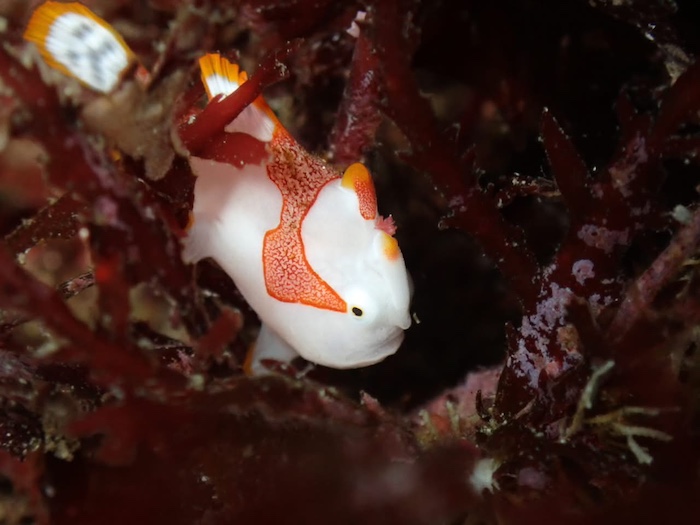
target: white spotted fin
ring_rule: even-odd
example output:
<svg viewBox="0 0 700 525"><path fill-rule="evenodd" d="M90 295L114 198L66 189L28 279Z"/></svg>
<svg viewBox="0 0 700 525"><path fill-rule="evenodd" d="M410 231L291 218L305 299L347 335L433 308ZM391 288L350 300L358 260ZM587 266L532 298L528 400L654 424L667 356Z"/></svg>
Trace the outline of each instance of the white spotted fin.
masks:
<svg viewBox="0 0 700 525"><path fill-rule="evenodd" d="M201 78L210 100L220 96L225 97L233 93L242 84L248 79L247 74L239 69L237 64L232 63L220 55L209 53L198 59L201 72ZM251 105L247 107L231 122L226 126L225 131L231 133L238 132L247 134L263 142L270 142L276 130L282 128L280 123L261 95Z"/></svg>
<svg viewBox="0 0 700 525"><path fill-rule="evenodd" d="M34 11L23 37L37 46L42 57L49 66L67 75L75 78L92 89L105 94L111 92L118 84L124 75L136 62L136 57L120 35L106 22L80 3L65 3L47 0Z"/></svg>

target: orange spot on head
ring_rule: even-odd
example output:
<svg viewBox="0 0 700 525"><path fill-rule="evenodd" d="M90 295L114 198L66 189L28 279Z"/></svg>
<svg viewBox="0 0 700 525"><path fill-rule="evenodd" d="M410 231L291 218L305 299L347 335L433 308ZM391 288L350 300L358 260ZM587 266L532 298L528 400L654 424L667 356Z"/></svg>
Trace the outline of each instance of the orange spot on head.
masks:
<svg viewBox="0 0 700 525"><path fill-rule="evenodd" d="M377 207L376 194L372 178L366 167L360 163L354 163L346 169L341 181L341 186L355 191L358 197L360 213L363 218L367 220L372 220L376 218L377 212Z"/></svg>
<svg viewBox="0 0 700 525"><path fill-rule="evenodd" d="M387 259L391 261L397 260L399 257L401 252L396 239L392 236L386 233L382 232L382 248L383 252Z"/></svg>

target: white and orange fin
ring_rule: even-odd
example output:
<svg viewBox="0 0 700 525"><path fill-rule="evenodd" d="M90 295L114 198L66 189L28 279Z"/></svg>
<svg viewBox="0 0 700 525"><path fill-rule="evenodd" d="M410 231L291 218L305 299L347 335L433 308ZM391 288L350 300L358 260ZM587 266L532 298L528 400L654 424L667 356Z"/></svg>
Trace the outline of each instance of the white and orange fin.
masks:
<svg viewBox="0 0 700 525"><path fill-rule="evenodd" d="M109 93L118 85L123 76L136 62L136 57L120 35L106 22L80 3L65 3L53 1L47 1L35 9L23 37L37 46L45 62L53 68L75 78L92 89L102 93Z"/></svg>
<svg viewBox="0 0 700 525"><path fill-rule="evenodd" d="M188 263L195 263L202 259L211 256L212 250L212 243L218 242L216 226L208 219L200 216L196 221L191 217L186 229L189 235L184 239L182 256L184 261Z"/></svg>
<svg viewBox="0 0 700 525"><path fill-rule="evenodd" d="M244 72L240 71L239 66L229 61L225 58L218 54L206 54L199 59L199 63L202 82L210 100L220 95L226 97L235 91L247 78Z"/></svg>
<svg viewBox="0 0 700 525"><path fill-rule="evenodd" d="M264 323L262 323L260 331L257 340L248 350L243 366L243 370L247 377L252 377L270 374L271 372L268 368L263 365L262 360L275 360L287 364L300 355L294 349Z"/></svg>
<svg viewBox="0 0 700 525"><path fill-rule="evenodd" d="M220 95L224 98L237 90L240 85L247 81L247 74L235 64L218 54L211 53L205 55L199 59L201 78L210 100ZM232 133L236 132L245 133L264 142L270 142L276 132L281 126L274 113L264 100L262 96L258 96L256 100L239 114L235 119L226 126L225 131Z"/></svg>

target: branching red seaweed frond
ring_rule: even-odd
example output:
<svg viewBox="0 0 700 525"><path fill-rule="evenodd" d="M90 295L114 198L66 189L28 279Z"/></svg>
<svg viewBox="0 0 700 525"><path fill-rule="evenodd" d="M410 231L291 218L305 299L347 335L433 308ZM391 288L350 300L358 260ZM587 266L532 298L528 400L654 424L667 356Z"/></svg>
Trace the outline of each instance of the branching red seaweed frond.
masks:
<svg viewBox="0 0 700 525"><path fill-rule="evenodd" d="M637 233L650 227L656 221L658 206L653 196L663 179L663 170L660 166L659 149L650 147L651 122L647 115L638 115L622 98L620 112L624 119L620 146L609 166L596 180L591 177L570 141L549 113L543 114L542 137L555 180L569 209L570 222L569 231L559 248L551 264L542 270L539 280L541 284L540 296L535 307L525 312L518 336L511 340L511 349L501 381L504 388L499 391L498 406L508 412L521 409L536 392L568 370L585 363L585 355L592 351L564 344L559 331L567 327L566 311L573 298L582 297L596 313L618 302L622 290L621 257ZM529 386L520 382L526 378Z"/></svg>
<svg viewBox="0 0 700 525"><path fill-rule="evenodd" d="M348 78L340 107L329 140L329 152L332 161L341 166L346 166L361 159L363 154L373 143L376 131L381 121L381 115L379 111L379 98L380 92L378 64L377 58L372 49L370 40L366 34L366 30L361 27L357 36Z"/></svg>
<svg viewBox="0 0 700 525"><path fill-rule="evenodd" d="M74 317L60 296L50 287L38 281L17 265L12 257L3 246L0 250L0 282L3 292L0 301L3 308L14 310L38 318L59 337L68 341L68 346L60 351L62 360L83 362L87 364L109 384L113 381L120 381L128 377L138 383L152 376L153 370L147 359L136 348L123 348L109 343L96 336L88 327Z"/></svg>
<svg viewBox="0 0 700 525"><path fill-rule="evenodd" d="M517 253L511 258L494 258L520 298L524 309L521 324L507 331L508 354L500 378L493 406L478 411L487 421L483 426L482 445L511 475L525 455L540 449L542 466L553 459L556 453L567 454L577 466L586 463L585 458L596 458L589 475L604 478L599 467L630 470L614 478L622 484L631 482L664 448L683 416L683 409L672 410L682 397L683 386L676 370L668 364L674 347L664 337L690 330L697 306L685 320L670 312L656 314L654 300L679 278L684 263L697 251L700 240L698 216L695 212L646 270L632 281L624 256L643 234L655 233L667 225L665 203L659 195L667 173L663 163L668 155L693 163L698 141L694 134L700 101L697 94L700 66L695 62L667 89L656 118L652 113L638 113L628 96L621 94L616 108L620 126L617 147L604 170L590 172L573 142L548 110L542 114L540 136L555 184L567 209L568 230L549 262L540 268L534 263L513 266L512 262L528 255L523 246L515 246L514 237L505 230L490 230L490 238L507 239L508 248ZM499 252L481 240L480 227L467 217L472 213L490 224L500 221L489 197L478 191L475 182L464 176L464 160L456 158L438 132L431 112L420 95L405 56L400 58L397 44L408 41L397 29L397 1L376 6L374 33L386 99L385 112L407 136L412 149L405 159L415 167L423 168L448 195L461 197L465 211L452 222L478 239L490 257ZM654 415L655 421L644 427L616 417L621 413ZM601 435L626 440L632 463L612 450L619 444L599 439ZM582 404L592 411L589 422L610 422L610 427L582 428ZM576 433L566 435L567 423L574 414ZM601 363L607 363L605 379L595 376ZM528 284L519 288L514 282L526 272ZM444 398L465 396L459 389L453 389ZM651 438L648 450L634 439ZM653 381L654 393L639 395ZM590 390L601 391L593 403ZM555 441L561 447L555 454L551 448Z"/></svg>
<svg viewBox="0 0 700 525"><path fill-rule="evenodd" d="M476 180L472 154L463 159L457 159L453 150L439 132L434 116L426 100L420 96L418 87L410 67L410 54L405 51L410 44L405 37L403 29L410 17L411 10L401 13L398 0L390 0L373 3L371 15L372 24L368 29L380 66L382 91L386 98L383 110L394 121L409 140L412 150L407 156L413 166L429 174L436 185L449 199L458 198L463 202L463 212L456 215L453 222L478 240L487 255L493 259L524 304L533 304L537 295L537 286L533 279L537 272L537 266L532 255L526 247L522 232L506 223L492 200L486 197L479 188Z"/></svg>
<svg viewBox="0 0 700 525"><path fill-rule="evenodd" d="M62 283L57 287L57 291L65 301L79 294L90 287L94 286L95 282L93 272L86 272L82 274ZM0 312L0 337L9 332L17 326L32 320L32 317L15 313L14 315L9 315L8 312Z"/></svg>
<svg viewBox="0 0 700 525"><path fill-rule="evenodd" d="M558 188L569 212L571 222L578 224L590 214L595 203L589 187L590 176L586 167L572 144L563 134L558 124L549 111L545 110L542 116L541 134L544 139L549 162Z"/></svg>
<svg viewBox="0 0 700 525"><path fill-rule="evenodd" d="M697 252L700 245L700 210L696 210L687 222L679 229L666 248L643 273L629 285L611 323L608 328L608 337L613 340L621 339L637 322L652 314L652 304L659 292L677 278L684 264Z"/></svg>
<svg viewBox="0 0 700 525"><path fill-rule="evenodd" d="M5 237L4 241L11 252L17 255L24 253L41 241L51 238L69 238L76 235L81 224L80 217L86 210L86 205L70 193L66 193L55 202L46 206L30 219L24 222ZM51 224L50 231L46 227L47 223Z"/></svg>

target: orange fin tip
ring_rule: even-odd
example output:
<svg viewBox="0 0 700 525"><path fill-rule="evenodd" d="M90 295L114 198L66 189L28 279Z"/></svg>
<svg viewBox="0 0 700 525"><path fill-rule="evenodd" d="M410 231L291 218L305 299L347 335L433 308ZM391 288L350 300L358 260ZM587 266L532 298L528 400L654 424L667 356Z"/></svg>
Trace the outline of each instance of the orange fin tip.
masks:
<svg viewBox="0 0 700 525"><path fill-rule="evenodd" d="M226 97L235 91L247 78L244 72L240 71L239 66L223 57L220 54L210 53L200 57L199 62L202 82L207 92L209 99L212 99L219 95Z"/></svg>
<svg viewBox="0 0 700 525"><path fill-rule="evenodd" d="M225 97L237 90L239 86L248 80L247 74L236 64L216 53L209 53L199 59L201 78L210 100L220 95ZM274 113L260 95L231 122L226 126L225 131L231 133L236 132L245 133L264 142L271 141L276 131L281 127Z"/></svg>

